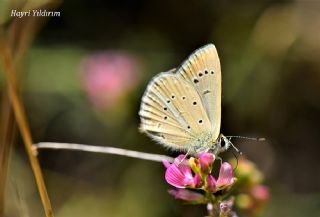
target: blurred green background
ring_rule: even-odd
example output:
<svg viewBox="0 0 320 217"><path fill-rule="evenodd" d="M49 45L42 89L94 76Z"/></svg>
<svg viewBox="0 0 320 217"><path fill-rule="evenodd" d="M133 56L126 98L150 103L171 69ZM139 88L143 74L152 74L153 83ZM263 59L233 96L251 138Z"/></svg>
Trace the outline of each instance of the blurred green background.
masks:
<svg viewBox="0 0 320 217"><path fill-rule="evenodd" d="M221 60L223 83L222 110L222 131L225 135L264 136L269 142L253 144L247 141L237 141L236 145L240 148L247 158L255 162L265 175L266 183L270 186L271 199L261 216L320 216L320 175L319 171L320 131L320 2L307 0L285 1L266 0L258 1L168 0L156 1L152 0L64 1L55 11L60 11L62 16L49 18L35 39L24 60L20 72L20 84L34 142L67 142L116 147L175 156L177 154L166 150L138 132L139 120L138 113L141 97L149 80L158 73L176 67L194 50L208 43L215 43ZM159 163L108 155L59 150L40 150L39 157L56 217L100 217L104 216L121 217L127 216L138 217L189 217L205 215L205 207L186 205L172 198L166 191L171 187L164 181L164 167ZM30 167L20 138L11 151L6 188L6 216L44 216ZM11 22L3 6L0 12L5 24ZM0 4L7 6L6 0ZM0 85L3 91L3 78Z"/></svg>

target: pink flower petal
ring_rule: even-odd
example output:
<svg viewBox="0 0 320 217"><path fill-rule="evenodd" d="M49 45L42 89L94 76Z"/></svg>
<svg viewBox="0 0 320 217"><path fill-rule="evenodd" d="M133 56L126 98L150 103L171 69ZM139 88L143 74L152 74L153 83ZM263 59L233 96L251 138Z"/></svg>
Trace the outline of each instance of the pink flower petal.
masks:
<svg viewBox="0 0 320 217"><path fill-rule="evenodd" d="M164 166L168 166L166 171L165 174L165 178L168 183L175 187L180 188L185 188L189 186L195 187L194 186L194 177L193 177L191 169L188 164L184 159L184 155L180 155L175 159L174 163L170 165L168 165L167 161Z"/></svg>
<svg viewBox="0 0 320 217"><path fill-rule="evenodd" d="M186 161L185 155L179 155L176 159L175 157L174 163L179 169L181 172L190 178L192 178L192 172L187 160Z"/></svg>
<svg viewBox="0 0 320 217"><path fill-rule="evenodd" d="M233 169L231 165L229 163L225 162L221 165L220 170L220 171L218 179L216 183L217 188L226 187L230 185L233 184L234 180Z"/></svg>
<svg viewBox="0 0 320 217"><path fill-rule="evenodd" d="M202 183L201 177L198 173L194 176L193 180L194 182L194 186L196 187L200 187L201 181Z"/></svg>
<svg viewBox="0 0 320 217"><path fill-rule="evenodd" d="M181 189L173 190L175 189L171 189L167 191L177 199L179 199L187 201L200 201L204 199L204 196L202 194L185 189Z"/></svg>
<svg viewBox="0 0 320 217"><path fill-rule="evenodd" d="M211 192L215 192L216 190L216 181L214 177L210 174L207 176L206 184L207 184L206 188Z"/></svg>
<svg viewBox="0 0 320 217"><path fill-rule="evenodd" d="M162 162L165 167L167 168L171 166L170 162L167 160L163 160Z"/></svg>

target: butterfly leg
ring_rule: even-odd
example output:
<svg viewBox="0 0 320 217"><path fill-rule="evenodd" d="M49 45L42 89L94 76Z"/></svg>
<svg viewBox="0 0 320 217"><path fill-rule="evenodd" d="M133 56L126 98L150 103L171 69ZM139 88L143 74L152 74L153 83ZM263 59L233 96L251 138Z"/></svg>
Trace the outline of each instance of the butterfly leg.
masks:
<svg viewBox="0 0 320 217"><path fill-rule="evenodd" d="M181 160L178 164L178 166L189 156L191 151L192 147L190 147L183 158Z"/></svg>
<svg viewBox="0 0 320 217"><path fill-rule="evenodd" d="M216 156L216 160L217 158L220 162L220 167L222 164L222 158L218 156Z"/></svg>
<svg viewBox="0 0 320 217"><path fill-rule="evenodd" d="M242 155L242 153L231 141L232 137L223 137L225 136L222 137L227 145L227 147L231 146L235 151L241 155Z"/></svg>

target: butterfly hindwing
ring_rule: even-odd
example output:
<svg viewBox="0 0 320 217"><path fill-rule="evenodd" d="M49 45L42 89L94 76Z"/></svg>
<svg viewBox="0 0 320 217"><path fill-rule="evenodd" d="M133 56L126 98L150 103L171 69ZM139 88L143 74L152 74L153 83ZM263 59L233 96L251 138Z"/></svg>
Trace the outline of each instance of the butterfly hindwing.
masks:
<svg viewBox="0 0 320 217"><path fill-rule="evenodd" d="M210 123L209 118L202 104L202 102L198 94L192 85L184 80L179 74L167 73L161 73L152 80L147 89L142 99L141 109L139 113L141 118L141 130L145 132L159 142L174 149L188 149L191 144L204 132L208 131L210 128Z"/></svg>

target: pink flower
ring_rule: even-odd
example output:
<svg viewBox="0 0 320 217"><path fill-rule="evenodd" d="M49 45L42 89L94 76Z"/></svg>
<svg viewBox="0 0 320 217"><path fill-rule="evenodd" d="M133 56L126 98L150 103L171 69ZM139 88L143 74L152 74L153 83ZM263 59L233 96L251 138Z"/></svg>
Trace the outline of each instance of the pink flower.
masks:
<svg viewBox="0 0 320 217"><path fill-rule="evenodd" d="M173 190L175 189L171 189L167 191L172 195L176 198L174 199L179 199L191 202L192 201L197 201L199 202L204 200L204 196L202 194L185 189L179 189Z"/></svg>
<svg viewBox="0 0 320 217"><path fill-rule="evenodd" d="M139 65L137 60L131 55L127 53L118 51L107 51L91 55L83 60L81 69L85 90L91 102L96 106L100 108L104 108L112 106L116 104L124 93L136 86L139 79Z"/></svg>
<svg viewBox="0 0 320 217"><path fill-rule="evenodd" d="M199 183L201 179L199 175L197 175L193 176L192 171L189 165L187 160L185 159L185 155L179 155L176 159L175 157L174 163L170 164L167 160L163 162L167 169L165 173L165 178L168 183L173 186L177 188L196 187Z"/></svg>
<svg viewBox="0 0 320 217"><path fill-rule="evenodd" d="M207 176L206 183L206 188L211 192L215 192L216 190L216 181L214 177L210 174Z"/></svg>
<svg viewBox="0 0 320 217"><path fill-rule="evenodd" d="M233 168L232 167L229 163L225 162L221 165L218 179L216 183L217 188L224 188L229 186L233 184L234 182Z"/></svg>
<svg viewBox="0 0 320 217"><path fill-rule="evenodd" d="M260 201L265 201L269 199L270 195L269 190L266 186L262 185L258 185L254 186L251 190L251 193L253 197L254 198Z"/></svg>
<svg viewBox="0 0 320 217"><path fill-rule="evenodd" d="M234 198L231 198L231 199L223 201L221 201L219 205L220 211L220 216L223 217L230 217L237 216L232 210L234 203Z"/></svg>
<svg viewBox="0 0 320 217"><path fill-rule="evenodd" d="M213 161L214 163L215 157L212 153L205 152L203 152L199 154L199 157L200 165L202 172L211 172Z"/></svg>
<svg viewBox="0 0 320 217"><path fill-rule="evenodd" d="M233 170L230 164L225 162L221 165L220 172L219 176L217 181L211 173L212 165L215 158L213 154L207 153L201 153L198 158L191 157L190 159L186 159L185 155L180 155L175 159L173 163L166 161L163 162L166 167L165 178L168 183L178 189L168 191L178 199L182 199L188 201L192 201L196 199L203 198L202 203L210 201L213 197L217 196L216 193L219 195L226 193L231 185L234 183ZM227 191L220 191L225 189Z"/></svg>

